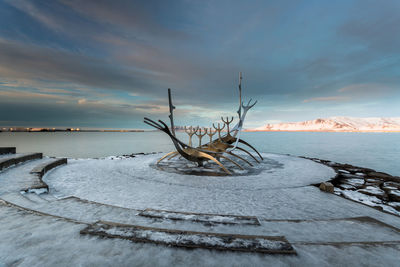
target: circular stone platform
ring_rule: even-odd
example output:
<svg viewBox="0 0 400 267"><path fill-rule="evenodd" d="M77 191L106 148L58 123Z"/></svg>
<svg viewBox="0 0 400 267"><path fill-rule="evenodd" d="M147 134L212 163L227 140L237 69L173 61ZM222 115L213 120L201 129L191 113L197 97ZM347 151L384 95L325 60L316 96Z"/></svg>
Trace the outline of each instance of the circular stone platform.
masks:
<svg viewBox="0 0 400 267"><path fill-rule="evenodd" d="M137 209L144 209L148 208L181 211L256 215L263 214L265 207L275 197L282 197L282 190L302 187L328 180L336 175L333 169L306 159L291 156L263 153L264 161L258 165L253 159L254 166L244 171L234 168L228 168L237 175L231 176L203 176L183 174L179 173L180 168L184 174L189 166L196 166L184 160L173 159L171 170L164 171L167 161L160 168L153 165L163 154L140 155L133 158L119 158L113 157L102 159L86 159L70 160L67 166L56 169L44 178L54 196L63 197L73 196L102 203ZM207 163L203 170L215 170L213 163Z"/></svg>

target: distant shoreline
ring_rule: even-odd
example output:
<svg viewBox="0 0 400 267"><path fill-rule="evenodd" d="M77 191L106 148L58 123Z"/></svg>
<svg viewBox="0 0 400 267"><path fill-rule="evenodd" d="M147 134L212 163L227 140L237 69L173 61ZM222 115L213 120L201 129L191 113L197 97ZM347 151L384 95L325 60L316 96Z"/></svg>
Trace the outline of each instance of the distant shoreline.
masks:
<svg viewBox="0 0 400 267"><path fill-rule="evenodd" d="M22 130L8 130L4 131L0 130L0 132L11 133L21 133L19 132L28 133L46 133L65 132L70 132L74 133L85 132L145 132L145 130L40 130L36 131Z"/></svg>
<svg viewBox="0 0 400 267"><path fill-rule="evenodd" d="M5 133L45 133L66 132L70 133L89 132L124 132L128 133L137 132L156 132L159 130L83 130L75 131L77 130L72 131L68 130L45 130L35 131L11 130L13 131L5 130L7 131L0 130L0 133L4 132ZM342 130L344 131L324 130L253 130L249 129L249 130L244 129L243 132L317 132L324 133L322 132L329 133L400 133L400 131L379 131L375 130L367 131L350 131ZM176 130L179 132L184 132L181 130Z"/></svg>
<svg viewBox="0 0 400 267"><path fill-rule="evenodd" d="M346 133L350 132L357 133L400 133L400 129L399 131L380 131L376 130L366 131L352 131L344 130L340 131L330 130L253 130L249 129L251 130L244 130L244 132L324 132L341 133L346 132Z"/></svg>

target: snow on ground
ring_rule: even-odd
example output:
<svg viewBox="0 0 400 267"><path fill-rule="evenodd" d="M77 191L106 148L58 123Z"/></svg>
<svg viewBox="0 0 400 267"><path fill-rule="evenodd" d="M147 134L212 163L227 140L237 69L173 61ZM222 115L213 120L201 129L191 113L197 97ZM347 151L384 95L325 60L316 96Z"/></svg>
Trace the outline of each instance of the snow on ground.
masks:
<svg viewBox="0 0 400 267"><path fill-rule="evenodd" d="M173 211L256 216L260 219L318 219L341 218L361 216L370 216L400 228L400 220L376 210L321 191L317 188L308 185L328 180L335 175L333 169L309 160L289 156L272 154L263 154L266 159L277 161L283 165L273 164L278 168L266 168L267 171L251 176L215 177L183 175L165 172L149 167L163 154L155 154L122 159L100 159L70 160L68 165L53 171L44 177L50 188L50 192L59 197L75 196L80 198L117 206L141 210L148 208Z"/></svg>
<svg viewBox="0 0 400 267"><path fill-rule="evenodd" d="M279 190L289 190L328 180L335 175L334 171L330 168L314 162L300 158L273 154L265 154L265 158L282 163L277 168L268 168L259 174L246 176L231 176L219 177L183 175L161 171L150 167L161 155L157 154L124 159L82 160L70 160L67 166L56 170L45 176L44 180L48 183L52 192L58 197L76 196L81 198L124 207L139 209L153 208L157 209L187 211L194 212L269 216L265 213L272 202L276 202L276 198L281 198Z"/></svg>
<svg viewBox="0 0 400 267"><path fill-rule="evenodd" d="M246 253L224 252L202 249L189 250L172 248L160 245L141 243L134 243L126 240L116 239L103 239L95 237L79 235L79 231L85 228L86 224L78 224L46 216L37 215L9 207L0 203L0 265L11 266L144 266L284 266L298 266L300 262L302 266L398 266L400 244L389 244L383 246L347 245L342 246L326 245L295 245L298 256L268 255L253 253Z"/></svg>
<svg viewBox="0 0 400 267"><path fill-rule="evenodd" d="M32 180L32 177L37 177L30 173L33 168L38 165L42 163L50 161L51 159L45 157L42 159L37 159L33 160L23 163L17 164L16 166L12 166L0 172L0 194L15 191L19 191L33 185L34 180Z"/></svg>
<svg viewBox="0 0 400 267"><path fill-rule="evenodd" d="M264 126L253 129L253 130L258 131L268 130L273 131L342 131L370 131L375 132L395 131L395 132L400 130L400 118L379 118L375 117L369 118L343 117L332 117L328 118L321 118L314 120L299 122L280 123L272 124L268 124Z"/></svg>
<svg viewBox="0 0 400 267"><path fill-rule="evenodd" d="M22 154L17 153L19 154L14 154L8 153L10 154L0 154L0 160L3 159L8 158L12 158L22 155Z"/></svg>
<svg viewBox="0 0 400 267"><path fill-rule="evenodd" d="M156 220L139 216L137 211L98 204L80 202L73 198L51 201L41 199L42 203L26 202L28 206L43 212L69 218L81 218L78 223L63 219L20 210L0 202L0 265L41 266L70 265L95 266L177 266L195 265L200 266L243 266L282 265L325 266L329 265L344 266L364 265L373 266L398 266L400 246L400 232L389 226L400 227L400 218L319 190L310 184L328 180L336 174L330 168L308 160L281 155L263 154L267 158L263 171L249 176L216 177L181 175L161 171L150 166L162 155L158 154L118 159L104 159L70 160L68 165L56 168L45 176L45 180L50 186L50 192L60 197L74 196L99 202L128 208L143 209L148 208L177 211L259 216L261 225L206 225L188 220L182 221ZM118 239L104 239L78 234L88 223L99 219L162 228L211 232L279 236L285 236L297 252L298 256L267 255L252 253L223 252L203 249L186 250L151 244L136 243ZM32 177L28 171L45 160L35 160L0 173L0 198L14 199L10 192L23 197L30 194L19 195L19 190L29 184ZM358 216L367 216L386 223L390 226L371 220L346 219ZM289 221L296 218L302 221Z"/></svg>

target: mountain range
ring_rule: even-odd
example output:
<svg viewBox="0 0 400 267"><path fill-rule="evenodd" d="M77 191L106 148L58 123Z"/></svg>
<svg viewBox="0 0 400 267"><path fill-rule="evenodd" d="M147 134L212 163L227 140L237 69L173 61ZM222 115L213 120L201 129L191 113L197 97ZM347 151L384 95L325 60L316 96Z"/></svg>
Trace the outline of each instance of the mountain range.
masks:
<svg viewBox="0 0 400 267"><path fill-rule="evenodd" d="M381 118L377 117L367 118L345 117L331 117L329 118L318 118L318 119L300 122L294 122L270 124L260 127L252 129L248 129L248 131L310 131L333 132L400 132L400 117L392 118Z"/></svg>

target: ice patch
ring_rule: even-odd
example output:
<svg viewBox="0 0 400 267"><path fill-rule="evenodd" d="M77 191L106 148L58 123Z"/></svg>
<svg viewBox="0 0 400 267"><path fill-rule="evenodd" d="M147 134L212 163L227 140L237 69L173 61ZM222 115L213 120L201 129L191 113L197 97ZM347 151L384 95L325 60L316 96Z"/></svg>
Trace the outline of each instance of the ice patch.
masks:
<svg viewBox="0 0 400 267"><path fill-rule="evenodd" d="M46 193L48 193L48 192L47 188L31 188L25 191L22 191L19 193L23 194L30 193L34 193L38 195Z"/></svg>
<svg viewBox="0 0 400 267"><path fill-rule="evenodd" d="M242 176L197 176L166 172L150 167L164 154L152 154L117 160L97 159L79 160L70 160L68 165L53 171L44 177L45 182L49 185L51 192L59 198L73 196L102 203L141 210L149 208L161 210L166 210L205 213L248 215L258 216L269 211L265 208L270 206L272 196L267 197L265 193L276 195L275 199L280 198L279 193L272 189L283 189L304 187L329 180L336 175L333 169L310 160L290 156L273 154L263 154L266 164L273 162L272 166L257 174Z"/></svg>

